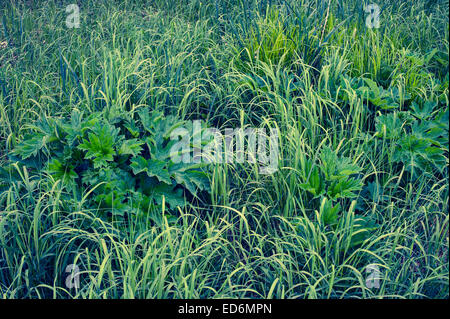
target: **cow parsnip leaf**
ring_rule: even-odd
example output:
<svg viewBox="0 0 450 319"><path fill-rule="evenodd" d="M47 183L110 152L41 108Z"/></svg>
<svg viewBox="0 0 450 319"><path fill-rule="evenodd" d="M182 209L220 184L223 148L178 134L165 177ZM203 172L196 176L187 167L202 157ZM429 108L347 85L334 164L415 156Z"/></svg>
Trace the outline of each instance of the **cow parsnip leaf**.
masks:
<svg viewBox="0 0 450 319"><path fill-rule="evenodd" d="M142 146L144 142L138 139L131 139L129 140L124 140L118 152L119 155L129 155L136 156L140 154L143 149Z"/></svg>
<svg viewBox="0 0 450 319"><path fill-rule="evenodd" d="M138 174L142 172L146 172L149 177L156 177L158 180L167 184L172 184L171 177L166 166L166 162L160 161L155 159L151 159L147 160L141 156L137 156L139 157L133 158L130 165L132 169L134 174Z"/></svg>
<svg viewBox="0 0 450 319"><path fill-rule="evenodd" d="M72 164L68 163L63 164L63 163L58 160L59 159L54 158L49 162L48 167L48 173L52 175L55 180L62 180L63 183L67 185L71 185L73 182L78 176L74 170L74 166Z"/></svg>
<svg viewBox="0 0 450 319"><path fill-rule="evenodd" d="M106 123L96 125L88 135L88 139L83 139L83 143L81 143L77 148L81 150L86 151L85 159L92 159L94 164L94 168L98 168L106 166L108 162L114 161L114 156L116 153L114 146L117 140L118 132L118 129Z"/></svg>

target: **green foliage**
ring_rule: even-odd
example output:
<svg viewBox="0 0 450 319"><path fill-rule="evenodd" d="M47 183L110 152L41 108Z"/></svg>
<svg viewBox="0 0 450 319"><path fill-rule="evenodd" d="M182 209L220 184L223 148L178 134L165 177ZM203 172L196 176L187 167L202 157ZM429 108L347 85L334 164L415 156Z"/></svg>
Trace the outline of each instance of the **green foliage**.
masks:
<svg viewBox="0 0 450 319"><path fill-rule="evenodd" d="M342 101L347 102L351 99L349 92L354 91L357 97L361 98L374 112L379 111L384 111L398 109L406 101L410 100L411 96L406 92L400 93L397 87L386 89L379 85L373 80L366 78L350 78L343 76L339 82L341 89L339 92L339 97Z"/></svg>
<svg viewBox="0 0 450 319"><path fill-rule="evenodd" d="M244 52L241 53L243 59L251 62L255 60L261 61L271 66L280 64L285 65L291 65L299 56L297 52L298 46L299 30L293 25L289 23L286 27L283 22L283 18L280 12L275 10L270 10L266 16L257 20L255 26L251 29L249 37L246 41Z"/></svg>
<svg viewBox="0 0 450 319"><path fill-rule="evenodd" d="M426 100L421 108L417 103L413 102L411 106L411 111L405 112L398 112L391 113L377 117L376 124L377 136L386 139L391 143L393 150L392 161L398 163L402 163L407 171L410 172L413 178L418 178L422 173L433 174L436 172L442 174L445 167L446 157L448 154L448 109L437 108L437 103Z"/></svg>
<svg viewBox="0 0 450 319"><path fill-rule="evenodd" d="M340 204L338 202L334 207L332 204L332 200L329 200L325 197L323 197L320 208L320 214L321 222L325 224L326 225L333 225L337 224L338 220L338 216L340 212L341 208Z"/></svg>
<svg viewBox="0 0 450 319"><path fill-rule="evenodd" d="M284 298L303 299L326 298L448 298L449 294L448 71L448 0L381 1L380 29L368 29L363 1L284 0L144 1L80 0L80 28L70 29L65 26L64 1L0 1L0 298ZM257 163L225 163L202 166L171 162L171 132L180 127L191 129L184 120L204 119L207 127L223 128L254 127L276 128L279 133L278 171L262 175ZM74 264L80 267L80 288L67 288L67 266ZM366 267L371 264L380 266L380 287L368 288Z"/></svg>
<svg viewBox="0 0 450 319"><path fill-rule="evenodd" d="M305 164L303 177L305 182L300 185L300 187L309 192L316 198L324 195L333 200L336 200L340 198L353 198L358 195L354 193L362 189L362 183L360 179L352 177L361 171L361 168L352 162L349 158L342 156L338 156L337 152L326 146L322 148L319 157L320 161L316 164L308 160Z"/></svg>
<svg viewBox="0 0 450 319"><path fill-rule="evenodd" d="M316 26L313 28L307 28L307 23L312 23L311 18L304 12L296 7L294 8L288 5L285 11L291 12L289 14L283 13L273 7L267 7L267 11L263 15L259 15L244 34L241 44L237 62L237 67L247 72L260 62L269 66L283 66L290 70L297 71L302 63L310 64L313 68L320 66L322 56L322 45L326 40L334 31L328 30L327 38L321 38L320 33L326 30L318 30L320 26ZM328 24L326 29L331 29ZM328 20L330 25L332 19Z"/></svg>
<svg viewBox="0 0 450 319"><path fill-rule="evenodd" d="M88 133L88 140L83 138L83 143L79 144L77 147L79 150L86 151L84 158L93 160L94 168L95 169L107 166L109 162L113 161L114 157L116 153L114 145L119 142L118 137L119 129L107 123L96 122L94 127L89 131L92 131Z"/></svg>
<svg viewBox="0 0 450 319"><path fill-rule="evenodd" d="M21 160L35 161L36 170L32 174L38 174L42 170L48 173L54 182L60 181L63 187L81 196L85 190L89 190L90 207L99 206L107 212L121 215L139 212L143 213L160 211L163 196L166 204L173 212L177 206L184 207L187 202L184 198L183 191L195 198L199 192L209 190L208 176L199 166L181 163L174 164L170 158L170 146L174 143L169 139L172 129L186 124L172 116L166 117L161 113L147 108L139 111L139 120L134 120L128 113L109 122L102 112L94 113L86 117L79 110L74 110L68 120L57 118L47 118L38 122L32 129L35 134L30 134L15 147L14 154ZM129 130L135 127L138 131Z"/></svg>
<svg viewBox="0 0 450 319"><path fill-rule="evenodd" d="M299 185L302 189L312 194L314 199L319 201L320 205L319 209L316 213L321 224L331 226L335 232L339 232L342 228L347 226L342 224L342 219L340 215L342 208L341 203L345 203L344 199L352 199L358 197L358 193L362 190L363 184L358 174L362 169L349 158L344 156L339 156L338 153L325 145L318 156L318 162L315 163L309 160L305 164L303 177L306 182ZM348 247L354 247L368 237L373 229L360 223L357 227L359 227L357 232L358 236L351 240L351 245Z"/></svg>

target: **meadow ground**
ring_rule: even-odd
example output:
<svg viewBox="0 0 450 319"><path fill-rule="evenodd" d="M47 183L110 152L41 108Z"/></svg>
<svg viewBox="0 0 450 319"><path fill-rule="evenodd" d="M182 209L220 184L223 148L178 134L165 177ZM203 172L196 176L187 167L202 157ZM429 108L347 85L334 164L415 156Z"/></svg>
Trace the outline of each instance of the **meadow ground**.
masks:
<svg viewBox="0 0 450 319"><path fill-rule="evenodd" d="M158 0L148 1L0 0L0 296L4 298L449 298L448 132L449 46L448 1L432 0L389 1L251 0ZM199 119L202 132L210 128L257 128L276 133L276 147L270 155L275 169L269 173L261 171L261 162L249 160L211 163L173 160L173 133L180 128L191 131ZM189 146L197 147L194 137Z"/></svg>

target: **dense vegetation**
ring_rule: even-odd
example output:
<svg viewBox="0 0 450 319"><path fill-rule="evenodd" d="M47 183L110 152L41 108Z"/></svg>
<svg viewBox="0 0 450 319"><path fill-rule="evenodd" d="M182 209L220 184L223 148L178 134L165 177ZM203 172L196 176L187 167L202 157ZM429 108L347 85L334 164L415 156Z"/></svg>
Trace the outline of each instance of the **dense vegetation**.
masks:
<svg viewBox="0 0 450 319"><path fill-rule="evenodd" d="M11 298L449 298L449 224L448 209L449 47L448 0L373 1L381 8L379 28L368 28L364 1L278 0L226 0L78 1L81 16L79 29L66 27L66 7L73 1L2 1L0 5L1 27L0 38L0 297ZM254 127L279 131L278 171L261 175L256 163L174 163L169 156L171 131L200 119L205 127L225 128ZM74 264L80 269L80 287L67 285L68 270ZM379 268L379 286L367 286L368 264Z"/></svg>

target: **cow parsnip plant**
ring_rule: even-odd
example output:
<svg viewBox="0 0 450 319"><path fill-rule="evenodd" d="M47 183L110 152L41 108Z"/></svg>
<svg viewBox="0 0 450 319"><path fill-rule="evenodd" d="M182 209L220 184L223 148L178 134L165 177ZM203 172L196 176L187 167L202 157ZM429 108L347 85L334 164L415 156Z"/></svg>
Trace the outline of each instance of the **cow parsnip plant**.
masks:
<svg viewBox="0 0 450 319"><path fill-rule="evenodd" d="M58 182L71 196L75 194L79 199L87 193L91 207L99 207L102 212L119 216L160 212L163 200L171 212L175 212L177 207L184 207L188 202L185 196L196 197L201 191L209 191L209 182L207 173L201 169L201 164L179 163L172 163L170 149L176 141L170 139L170 134L175 128L189 124L170 116L165 117L163 113L146 109L140 110L134 117L126 113L122 116L109 119L104 111L86 115L78 110L74 110L68 119L49 117L42 118L29 128L27 135L18 143L13 152L13 158L19 159L21 164L30 169L29 174L46 178L51 187Z"/></svg>
<svg viewBox="0 0 450 319"><path fill-rule="evenodd" d="M406 171L410 173L412 178L416 179L423 174L443 174L448 153L448 119L449 115L448 108L437 108L438 102L426 101L420 106L414 102L410 105L410 111L398 112L390 113L377 117L376 122L377 136L391 144L392 150L392 163L402 163Z"/></svg>

